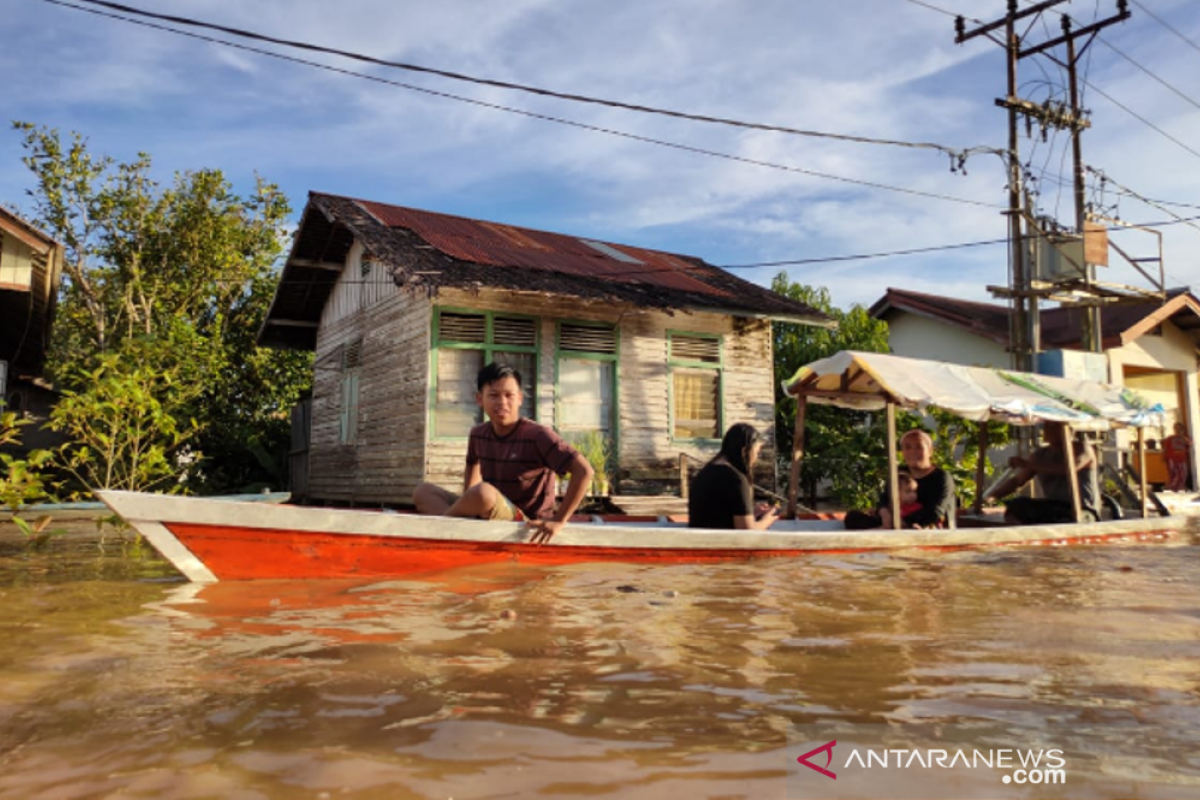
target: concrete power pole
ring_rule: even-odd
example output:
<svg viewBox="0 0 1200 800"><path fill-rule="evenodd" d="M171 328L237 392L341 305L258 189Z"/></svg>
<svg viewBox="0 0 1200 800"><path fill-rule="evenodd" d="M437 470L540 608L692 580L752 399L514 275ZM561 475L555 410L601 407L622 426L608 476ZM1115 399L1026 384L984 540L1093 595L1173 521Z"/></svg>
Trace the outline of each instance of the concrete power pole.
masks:
<svg viewBox="0 0 1200 800"><path fill-rule="evenodd" d="M1023 195L1018 133L1019 117L1035 121L1043 128L1069 128L1072 132L1074 163L1075 228L1081 238L1085 228L1084 178L1080 134L1089 125L1079 104L1078 80L1076 66L1079 58L1101 28L1130 17L1126 0L1117 0L1119 14L1072 32L1069 18L1063 14L1063 36L1030 48L1022 49L1022 37L1016 32L1019 20L1043 13L1068 0L1047 0L1020 10L1017 0L1008 0L1008 13L1002 18L967 32L964 17L956 17L956 43L960 44L979 36L985 36L1004 47L1007 53L1008 93L1006 98L996 100L996 105L1008 109L1009 143L1007 156L1009 177L1009 231L1011 262L1009 287L1003 293L1011 299L1010 348L1014 369L1034 372L1037 353L1040 349L1038 297L1051 295L1050 291L1033 288L1037 278L1030 260L1028 243L1035 237L1031 211ZM1070 106L1066 108L1049 104L1038 104L1018 98L1017 66L1021 59L1044 52L1062 44L1067 46L1067 62L1049 56L1068 71L1070 87ZM1084 348L1098 352L1102 349L1098 305L1089 302L1081 335ZM1087 266L1082 288L1086 294L1094 282L1091 268ZM1080 52L1076 53L1075 38L1091 36ZM1002 29L1005 35L1001 42L996 34ZM1030 229L1030 235L1022 234L1023 226Z"/></svg>
<svg viewBox="0 0 1200 800"><path fill-rule="evenodd" d="M1063 36L1022 52L1021 57L1047 51L1062 44L1066 44L1067 56L1065 63L1051 56L1054 61L1065 68L1068 74L1070 105L1070 126L1072 139L1074 196L1076 217L1075 223L1076 231L1081 238L1085 235L1086 215L1086 205L1084 197L1084 166L1082 157L1081 134L1088 125L1083 119L1084 111L1080 108L1079 93L1078 61L1103 28L1129 18L1128 0L1117 0L1117 14L1074 31L1071 18L1064 14L1061 19ZM1082 347L1093 352L1103 352L1099 304L1091 303L1086 306L1081 334ZM1085 264L1087 285L1091 285L1095 281L1094 268ZM1089 37L1081 48L1076 48L1075 40L1084 36Z"/></svg>

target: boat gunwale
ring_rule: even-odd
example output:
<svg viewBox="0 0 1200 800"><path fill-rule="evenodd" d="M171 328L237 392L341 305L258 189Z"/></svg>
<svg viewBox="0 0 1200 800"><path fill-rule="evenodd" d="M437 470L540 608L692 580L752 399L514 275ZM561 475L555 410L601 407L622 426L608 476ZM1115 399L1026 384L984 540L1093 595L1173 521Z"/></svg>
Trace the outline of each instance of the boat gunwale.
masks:
<svg viewBox="0 0 1200 800"><path fill-rule="evenodd" d="M667 523L640 525L625 522L609 525L580 522L571 523L541 548L564 548L722 550L754 553L782 550L888 550L915 547L957 548L1010 544L1023 544L1180 531L1188 526L1188 518L1175 516L1043 525L975 527L920 530L830 530L832 520L782 520L766 531L741 531L694 529ZM370 510L279 505L271 506L176 496L104 491L99 494L112 509L137 529L139 523L179 523L284 533L368 536L417 541L515 545L528 544L529 531L523 523L422 516ZM824 529L803 529L804 523L820 523Z"/></svg>

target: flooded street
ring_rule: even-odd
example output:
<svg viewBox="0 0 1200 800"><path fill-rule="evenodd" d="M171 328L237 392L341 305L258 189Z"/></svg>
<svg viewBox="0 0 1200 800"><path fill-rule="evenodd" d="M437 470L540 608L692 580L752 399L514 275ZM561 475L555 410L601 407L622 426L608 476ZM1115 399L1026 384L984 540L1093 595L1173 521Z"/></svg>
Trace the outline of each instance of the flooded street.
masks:
<svg viewBox="0 0 1200 800"><path fill-rule="evenodd" d="M975 797L1200 797L1200 637L1200 548L1194 543L818 557L766 564L655 567L610 565L532 568L513 563L401 581L181 584L172 569L131 541L70 535L33 552L9 535L0 549L0 675L0 798L252 798L784 797L795 796L795 764L806 725L904 723L999 730L1015 743L1048 742L1066 754L1067 785L963 791Z"/></svg>

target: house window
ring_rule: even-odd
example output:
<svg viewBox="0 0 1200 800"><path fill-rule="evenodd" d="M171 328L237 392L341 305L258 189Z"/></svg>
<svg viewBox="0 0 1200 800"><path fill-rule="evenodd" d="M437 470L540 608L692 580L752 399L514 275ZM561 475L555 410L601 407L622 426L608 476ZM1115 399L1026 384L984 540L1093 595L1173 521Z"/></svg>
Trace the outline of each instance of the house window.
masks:
<svg viewBox="0 0 1200 800"><path fill-rule="evenodd" d="M558 328L558 350L557 361L558 379L556 428L569 439L571 434L581 434L591 431L599 431L611 442L615 433L616 370L618 354L617 332L615 326L562 322Z"/></svg>
<svg viewBox="0 0 1200 800"><path fill-rule="evenodd" d="M482 412L475 400L477 391L476 380L479 370L488 363L510 364L521 374L524 399L521 409L522 416L534 418L536 406L537 319L504 314L438 309L434 314L433 412L433 436L444 438L467 437L471 427L482 422Z"/></svg>
<svg viewBox="0 0 1200 800"><path fill-rule="evenodd" d="M671 426L673 439L719 440L721 436L722 380L723 375L720 336L686 333L668 333L669 365L671 376Z"/></svg>
<svg viewBox="0 0 1200 800"><path fill-rule="evenodd" d="M362 356L362 338L344 346L342 351L341 368L342 375L340 397L339 443L345 445L355 444L357 439L359 408L359 390Z"/></svg>

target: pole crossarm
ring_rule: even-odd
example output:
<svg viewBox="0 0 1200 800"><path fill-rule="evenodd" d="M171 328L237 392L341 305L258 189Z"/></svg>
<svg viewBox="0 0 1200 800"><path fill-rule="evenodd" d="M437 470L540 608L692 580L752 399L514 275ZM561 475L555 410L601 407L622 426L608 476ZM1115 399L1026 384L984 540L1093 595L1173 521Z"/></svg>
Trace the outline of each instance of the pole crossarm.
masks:
<svg viewBox="0 0 1200 800"><path fill-rule="evenodd" d="M1012 22L1040 13L1069 0L1046 0L1035 5L1014 13L1015 2L1010 3L1010 14L999 20L983 25L969 32L965 31L965 18L961 15L956 16L956 33L955 44L961 44L978 36L985 35L1001 28Z"/></svg>
<svg viewBox="0 0 1200 800"><path fill-rule="evenodd" d="M1038 54L1083 36L1097 33L1109 25L1129 19L1132 15L1128 9L1124 0L1118 0L1119 13L1108 18L1083 27L1073 31L1069 31L1069 17L1064 17L1064 35L1057 38L1023 50L1019 51L1018 58L1022 58ZM1086 46L1080 50L1079 56L1086 50Z"/></svg>

